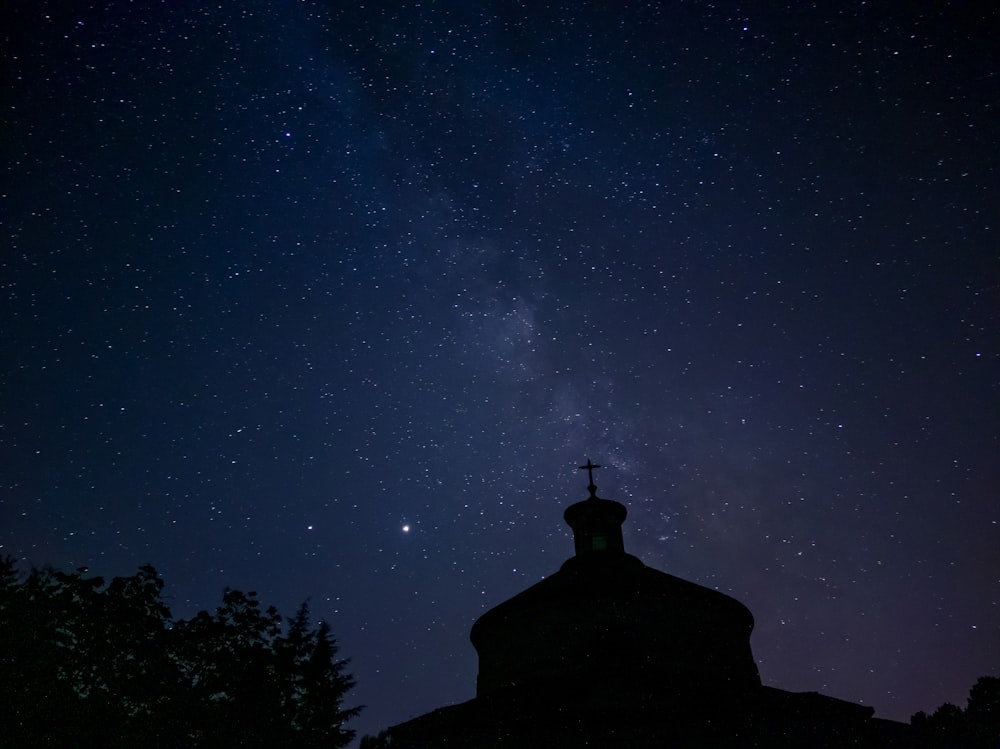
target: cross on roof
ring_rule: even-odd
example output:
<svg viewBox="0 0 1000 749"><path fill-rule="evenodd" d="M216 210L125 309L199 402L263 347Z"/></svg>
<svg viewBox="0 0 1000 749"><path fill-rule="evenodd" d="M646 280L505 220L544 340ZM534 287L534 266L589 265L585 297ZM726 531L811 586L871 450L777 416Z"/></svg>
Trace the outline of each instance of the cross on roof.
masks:
<svg viewBox="0 0 1000 749"><path fill-rule="evenodd" d="M592 496L595 496L596 488L593 478L593 470L601 467L600 465L591 463L593 462L588 458L587 464L577 468L580 470L588 470L589 485L588 488Z"/></svg>

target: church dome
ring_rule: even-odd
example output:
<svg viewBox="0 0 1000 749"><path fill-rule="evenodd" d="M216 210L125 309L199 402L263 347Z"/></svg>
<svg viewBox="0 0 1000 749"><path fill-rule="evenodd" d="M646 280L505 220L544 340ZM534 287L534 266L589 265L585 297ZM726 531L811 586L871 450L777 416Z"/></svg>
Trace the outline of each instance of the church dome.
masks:
<svg viewBox="0 0 1000 749"><path fill-rule="evenodd" d="M593 477L594 465L588 461L590 497L569 507L563 516L574 531L576 555L565 562L559 571L483 614L472 627L471 640L479 655L477 697L500 692L509 687L548 689L615 688L616 683L645 688L650 692L737 691L761 685L749 642L754 620L746 606L725 594L656 570L625 552L620 529L628 511L620 503L597 497Z"/></svg>

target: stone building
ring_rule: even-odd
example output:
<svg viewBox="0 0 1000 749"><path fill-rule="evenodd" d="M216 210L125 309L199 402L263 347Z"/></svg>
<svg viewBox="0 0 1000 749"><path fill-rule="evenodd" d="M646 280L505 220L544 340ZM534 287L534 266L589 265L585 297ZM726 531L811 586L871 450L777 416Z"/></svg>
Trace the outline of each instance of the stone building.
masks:
<svg viewBox="0 0 1000 749"><path fill-rule="evenodd" d="M762 685L750 646L753 616L742 603L724 594L651 568L624 550L621 527L628 511L621 503L598 497L592 474L597 466L588 461L589 497L568 507L563 515L574 533L575 553L559 571L483 614L472 627L471 639L480 659L475 699L433 711L363 740L362 749L398 748L479 747L778 747L909 746L907 725L874 718L872 708L811 692L794 693Z"/></svg>

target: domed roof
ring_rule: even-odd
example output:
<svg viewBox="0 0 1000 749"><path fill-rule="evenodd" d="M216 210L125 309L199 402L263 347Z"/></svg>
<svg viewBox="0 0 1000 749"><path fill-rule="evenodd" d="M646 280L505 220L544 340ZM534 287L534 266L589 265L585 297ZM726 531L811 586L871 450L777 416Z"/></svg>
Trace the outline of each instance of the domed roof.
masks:
<svg viewBox="0 0 1000 749"><path fill-rule="evenodd" d="M470 637L479 655L478 696L512 687L569 688L583 683L613 686L625 680L633 687L644 684L655 691L691 690L695 688L737 690L761 685L749 643L754 618L744 605L725 594L656 570L624 551L620 527L627 513L623 504L597 497L591 471L598 467L589 462L584 468L591 472L590 497L569 507L564 516L573 529L577 554L565 562L559 571L483 614L473 626Z"/></svg>

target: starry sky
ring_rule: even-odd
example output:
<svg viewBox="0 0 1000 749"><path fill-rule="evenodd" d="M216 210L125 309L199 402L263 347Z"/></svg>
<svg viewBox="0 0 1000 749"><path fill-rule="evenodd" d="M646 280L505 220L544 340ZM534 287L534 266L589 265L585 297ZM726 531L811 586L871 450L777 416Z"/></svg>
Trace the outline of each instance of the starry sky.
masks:
<svg viewBox="0 0 1000 749"><path fill-rule="evenodd" d="M172 614L185 618L219 603L224 586L253 590L288 616L307 597L315 616L329 620L358 683L349 703L369 706L353 726L364 734L474 694L477 661L467 633L479 614L556 570L574 548L561 512L587 494L582 463L594 459L600 495L626 503L625 548L651 566L733 595L756 615L752 645L765 684L859 701L896 720L964 698L978 676L1000 672L1000 113L1000 11L972 2L465 2L15 0L4 4L0 301L0 552L31 564L126 576L148 561L165 577Z"/></svg>

